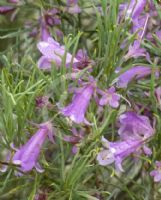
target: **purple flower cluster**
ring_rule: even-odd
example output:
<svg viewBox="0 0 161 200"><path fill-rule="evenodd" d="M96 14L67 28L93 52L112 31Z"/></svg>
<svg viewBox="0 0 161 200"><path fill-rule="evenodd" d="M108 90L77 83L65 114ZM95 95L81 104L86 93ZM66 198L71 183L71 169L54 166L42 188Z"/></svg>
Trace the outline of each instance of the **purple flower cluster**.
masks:
<svg viewBox="0 0 161 200"><path fill-rule="evenodd" d="M138 155L142 153L142 149L144 153L148 155L151 155L151 150L146 146L146 142L152 137L154 133L154 129L151 127L149 119L145 116L139 115L133 112L128 112L123 114L119 116L120 122L120 127L118 131L119 137L120 135L120 140L115 142L110 142L103 137L102 136L102 140L103 150L98 153L97 159L100 165L101 165L105 166L110 164L115 163L116 169L119 171L124 171L122 167L122 161L129 156L129 155L134 154Z"/></svg>
<svg viewBox="0 0 161 200"><path fill-rule="evenodd" d="M149 141L155 136L155 120L151 117L152 113L147 109L150 114L146 114L145 110L139 111L140 107L140 103L134 103L134 107L130 108L124 104L125 109L121 107L122 100L126 100L130 105L131 100L128 101L121 93L126 92L124 88L128 90L127 94L131 94L129 83L135 81L145 78L154 74L158 78L159 72L158 68L152 69L150 64L135 64L126 70L124 65L118 67L113 79L103 85L99 84L100 74L97 76L94 68L99 61L93 61L88 55L87 50L80 49L73 55L69 48L63 45L63 32L59 29L62 24L61 17L62 12L76 16L75 14L81 13L81 9L78 4L78 0L67 0L65 8L54 8L46 10L42 10L37 20L38 26L29 34L33 36L39 35L39 40L37 47L41 54L41 56L38 61L38 69L43 70L49 75L52 67L56 71L60 71L65 66L65 70L70 72L71 78L69 85L69 90L72 90L72 100L68 101L71 97L69 94L63 102L59 101L56 105L61 105L54 107L60 118L63 118L70 127L71 135L63 135L63 141L68 142L72 147L72 153L78 155L81 146L85 140L87 134L86 130L98 125L95 120L104 126L104 119L100 110L114 111L118 110L119 121L113 124L117 129L117 140L110 141L103 136L101 140L102 146L97 155L97 160L99 165L104 166L114 164L117 171L124 172L123 162L130 156L138 157L142 155L149 157L152 156L152 151L149 147ZM145 0L132 0L128 3L120 4L118 22L124 13L125 21L129 19L131 27L130 33L136 36L132 44L130 45L126 54L123 58L123 62L126 63L131 59L144 59L146 63L151 63L150 55L142 43L143 39L148 39L153 43L155 42L151 33L152 27L159 23L156 19L156 10L153 2ZM47 138L54 144L52 121L48 121L39 125L36 133L10 157L10 161L15 165L20 172L25 173L30 171L34 168L39 172L43 171L38 162L41 149ZM51 95L37 97L35 102L37 111L43 108L50 111L53 106L49 99ZM14 11L19 4L20 0L10 0L11 6L0 6L0 14L6 14ZM150 174L154 179L155 183L161 181L161 161L156 161L154 170ZM152 91L157 103L161 106L161 85L153 84L156 88ZM96 118L93 120L92 115L88 112L92 107L96 110L91 114L96 114ZM156 34L161 40L161 30L156 29ZM121 45L122 48L128 44L126 39ZM51 30L54 30L54 37L52 37ZM28 23L27 26L32 28L32 24ZM76 74L81 74L78 79ZM67 79L69 74L65 74ZM147 91L143 94L149 94ZM149 11L145 8L148 7Z"/></svg>

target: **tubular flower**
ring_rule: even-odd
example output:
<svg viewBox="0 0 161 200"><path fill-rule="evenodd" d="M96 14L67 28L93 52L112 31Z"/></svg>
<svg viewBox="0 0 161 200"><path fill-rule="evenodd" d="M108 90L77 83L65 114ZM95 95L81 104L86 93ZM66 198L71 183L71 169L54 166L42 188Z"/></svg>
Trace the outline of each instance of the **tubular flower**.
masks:
<svg viewBox="0 0 161 200"><path fill-rule="evenodd" d="M161 180L161 162L160 161L156 161L155 164L155 170L151 171L150 174L153 178L154 176L154 182L160 182Z"/></svg>
<svg viewBox="0 0 161 200"><path fill-rule="evenodd" d="M151 125L150 122L149 118L143 115L139 115L133 112L127 112L119 116L120 124L121 124L119 129L118 132L118 133L123 140L129 139L130 138L143 139L147 139L151 137L154 133L154 130Z"/></svg>
<svg viewBox="0 0 161 200"><path fill-rule="evenodd" d="M137 78L135 79L139 79L142 78L151 74L151 69L150 67L140 66L136 66L128 70L123 73L118 77L117 86L121 88L126 88L129 82L133 80L131 79Z"/></svg>
<svg viewBox="0 0 161 200"><path fill-rule="evenodd" d="M136 17L140 17L139 16L142 12L143 11L145 6L147 2L147 0L131 0L130 4L127 11L127 17L131 17L133 19L131 20L138 18Z"/></svg>
<svg viewBox="0 0 161 200"><path fill-rule="evenodd" d="M33 167L35 167L37 171L41 172L43 171L37 161L40 153L40 150L42 146L45 141L47 136L48 136L50 141L54 142L52 132L52 126L51 122L45 122L47 123L40 124L40 127L38 131L31 137L27 143L20 147L14 155L12 159L12 162L20 166L20 170L24 172L27 172L33 169Z"/></svg>
<svg viewBox="0 0 161 200"><path fill-rule="evenodd" d="M110 142L103 137L102 138L102 142L104 149L98 153L97 158L98 161L100 165L105 166L111 164L115 162L115 166L118 171L124 171L122 167L122 161L131 154L134 153L138 154L138 152L140 149L143 143L143 141L131 139L124 141Z"/></svg>
<svg viewBox="0 0 161 200"><path fill-rule="evenodd" d="M61 65L63 56L64 56L65 52L65 47L63 46L59 46L61 45L52 38L50 37L46 40L48 41L43 41L39 42L37 46L39 50L43 55L39 60L38 63L39 68L44 69L50 69L51 67L51 62L55 62L56 65L59 66ZM72 56L71 54L67 52L66 55L66 66L69 66L71 64L72 60ZM73 60L73 64L79 61L75 58Z"/></svg>
<svg viewBox="0 0 161 200"><path fill-rule="evenodd" d="M43 41L47 41L50 36L50 35L47 25L43 19L41 19L40 33L41 39Z"/></svg>
<svg viewBox="0 0 161 200"><path fill-rule="evenodd" d="M90 100L93 94L94 90L96 86L96 83L94 81L87 84L82 88L77 91L73 98L72 103L70 103L67 107L63 108L61 112L67 117L68 117L73 121L76 123L85 123L89 125L89 122L86 120L85 115L87 109L90 102Z"/></svg>
<svg viewBox="0 0 161 200"><path fill-rule="evenodd" d="M120 124L121 122L120 128L118 132L120 136L121 140L114 142L110 142L103 137L102 138L103 150L98 153L97 159L100 165L104 165L103 166L111 164L115 162L116 169L120 171L123 171L122 165L122 161L126 158L131 154L135 154L138 155L142 153L142 151L147 155L151 155L151 149L146 146L146 144L147 140L151 138L152 135L153 137L154 131L152 127L151 127L149 119L145 116L139 115L133 112L128 112L126 113L121 115L120 118Z"/></svg>

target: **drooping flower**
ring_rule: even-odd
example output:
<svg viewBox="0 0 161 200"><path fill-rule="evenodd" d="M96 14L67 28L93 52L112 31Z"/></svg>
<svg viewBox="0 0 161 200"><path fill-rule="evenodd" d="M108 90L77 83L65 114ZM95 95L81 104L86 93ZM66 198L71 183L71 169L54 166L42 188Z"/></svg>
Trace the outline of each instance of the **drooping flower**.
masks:
<svg viewBox="0 0 161 200"><path fill-rule="evenodd" d="M132 68L131 68L123 73L118 77L117 86L121 88L126 88L129 82L133 80L131 79L137 78L135 79L139 79L142 78L151 74L151 69L150 67L142 66L136 66Z"/></svg>
<svg viewBox="0 0 161 200"><path fill-rule="evenodd" d="M120 134L121 139L126 140L130 138L134 138L144 140L151 137L154 133L154 129L152 127L150 123L150 121L148 117L143 115L139 115L134 112L130 112L130 111L125 113L119 116L120 123L120 127L118 131L119 136Z"/></svg>
<svg viewBox="0 0 161 200"><path fill-rule="evenodd" d="M67 142L71 143L73 145L72 149L72 153L75 154L78 152L78 145L84 137L84 133L82 129L79 131L77 131L74 127L72 130L72 136L67 136L69 135L64 136L64 140Z"/></svg>
<svg viewBox="0 0 161 200"><path fill-rule="evenodd" d="M39 127L40 127L38 131L29 139L27 143L20 147L14 155L12 159L12 162L17 165L18 165L20 170L24 172L27 172L31 170L35 167L37 171L41 172L43 171L40 166L37 160L38 160L39 154L40 154L40 150L42 146L45 141L47 136L48 136L50 141L54 142L52 132L52 126L51 122L48 121L48 122L40 124Z"/></svg>
<svg viewBox="0 0 161 200"><path fill-rule="evenodd" d="M103 150L99 152L97 156L97 160L100 165L105 166L110 164L115 163L115 166L118 171L124 171L122 167L122 161L126 158L131 154L134 153L138 154L138 152L142 146L143 142L144 141L134 139L130 139L123 141L110 142L103 137L102 138Z"/></svg>
<svg viewBox="0 0 161 200"><path fill-rule="evenodd" d="M61 111L65 116L70 118L70 119L76 123L84 123L88 124L90 123L86 120L85 115L87 109L90 102L90 100L94 92L94 90L96 87L96 83L93 81L87 84L82 88L77 91L73 98L72 103L71 103L66 107L61 110Z"/></svg>
<svg viewBox="0 0 161 200"><path fill-rule="evenodd" d="M53 38L50 37L46 40L48 41L43 41L39 42L37 46L39 50L43 55L39 60L38 63L39 68L44 69L50 69L51 67L51 62L53 62L58 66L60 66L62 62L62 59L65 54L65 47L60 45L60 44L53 39ZM66 54L66 66L70 66L70 65L72 61L72 56L68 51ZM75 57L73 60L73 63L77 63L78 61Z"/></svg>
<svg viewBox="0 0 161 200"><path fill-rule="evenodd" d="M99 90L97 92L102 95L101 99L99 101L99 105L103 106L109 104L111 107L116 108L119 106L120 95L116 93L115 89L116 88L113 87L109 88L109 89L105 91Z"/></svg>
<svg viewBox="0 0 161 200"><path fill-rule="evenodd" d="M133 112L126 112L120 116L120 128L118 132L120 136L120 140L115 142L110 142L103 137L102 138L103 150L98 153L97 159L100 165L104 165L103 166L111 164L115 162L116 169L120 171L123 171L122 165L122 161L126 158L131 154L139 155L143 152L147 155L151 155L152 152L151 149L146 146L146 142L152 137L154 133L154 129L151 126L148 117L141 115L139 115Z"/></svg>
<svg viewBox="0 0 161 200"><path fill-rule="evenodd" d="M155 164L155 170L151 171L150 174L153 178L154 176L154 182L160 182L161 180L161 162L160 161L156 161Z"/></svg>

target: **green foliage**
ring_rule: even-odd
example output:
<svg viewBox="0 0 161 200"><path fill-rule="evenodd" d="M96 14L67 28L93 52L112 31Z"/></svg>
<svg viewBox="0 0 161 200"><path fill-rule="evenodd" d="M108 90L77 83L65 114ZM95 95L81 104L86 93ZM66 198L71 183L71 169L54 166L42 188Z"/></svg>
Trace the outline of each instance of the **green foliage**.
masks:
<svg viewBox="0 0 161 200"><path fill-rule="evenodd" d="M160 199L161 193L159 186L153 184L148 172L149 163L156 159L160 159L161 151L161 113L160 109L156 103L155 92L155 87L161 85L161 80L154 77L155 69L160 68L160 62L155 64L154 56L161 57L161 43L155 34L153 36L157 44L153 44L148 41L143 41L142 45L150 51L152 58L151 64L147 64L146 59L126 60L123 58L129 46L134 40L136 36L128 33L130 25L130 20L125 20L118 22L118 10L120 1L116 0L88 1L79 1L82 8L82 13L73 16L63 11L65 5L65 1L41 0L32 1L24 0L24 4L18 6L17 16L13 22L10 21L10 14L0 17L0 132L0 146L1 150L0 157L0 168L5 164L9 167L5 173L0 173L0 199L9 200L34 200L37 194L46 196L48 200L129 200L143 200ZM66 52L70 51L74 57L78 49L84 47L86 48L91 58L96 62L92 74L98 81L98 86L103 89L107 89L112 83L117 76L114 71L119 66L123 66L125 71L135 65L151 66L152 70L151 78L148 82L144 80L134 84L129 85L129 91L135 95L132 100L129 94L120 89L120 93L124 98L121 99L121 105L120 110L113 109L109 107L105 107L102 115L97 110L97 106L94 100L90 104L87 115L93 126L82 126L86 134L85 140L81 143L79 151L76 155L71 155L71 146L63 140L63 136L71 134L72 127L74 126L70 121L60 114L59 107L63 107L71 100L72 96L68 92L68 87L72 83L77 88L77 79L83 75L85 78L89 75L88 68L81 71L75 81L72 80L71 74L72 68L65 68L65 54L63 58L62 66L58 69L53 62L51 72L39 70L37 66L37 62L39 55L36 45L39 39L29 37L30 30L26 30L24 25L27 20L34 20L35 24L38 25L38 17L43 9L48 9L54 6L62 9L61 15L62 19L61 29L65 35L64 40L59 40L66 46ZM145 157L140 158L138 162L134 164L131 158L124 162L126 172L123 174L116 173L111 166L102 167L97 164L96 157L101 145L100 140L101 136L105 135L112 141L117 138L116 129L116 122L118 115L127 110L127 102L130 98L131 105L130 109L134 109L135 101L151 108L156 119L156 137L151 141L154 152L152 159L150 160ZM9 144L14 143L17 148L23 144L34 134L37 129L34 124L38 124L51 119L55 130L55 145L48 142L43 146L40 157L40 163L46 171L41 174L33 170L31 172L19 177L15 176L16 166L12 164L11 159L7 164L5 160L9 151L13 157L14 151ZM54 107L51 110L46 107L41 109L37 109L35 99L43 95L48 95ZM151 95L145 100L142 96L142 89ZM120 46L126 38L128 44L123 50ZM98 5L101 5L101 13L98 9ZM1 5L5 5L6 1L2 1ZM52 27L50 31L54 34Z"/></svg>

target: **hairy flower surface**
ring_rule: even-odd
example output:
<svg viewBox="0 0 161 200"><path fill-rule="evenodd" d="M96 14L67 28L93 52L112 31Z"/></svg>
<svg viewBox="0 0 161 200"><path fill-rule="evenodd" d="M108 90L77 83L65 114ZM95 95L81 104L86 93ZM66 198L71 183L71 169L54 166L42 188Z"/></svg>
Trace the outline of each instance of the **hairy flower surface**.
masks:
<svg viewBox="0 0 161 200"><path fill-rule="evenodd" d="M14 155L12 159L13 163L18 165L20 166L20 170L24 172L27 172L33 169L33 167L35 167L37 171L42 172L42 170L37 160L39 156L41 148L46 139L47 135L51 141L54 142L52 134L52 126L51 122L45 122L47 123L40 124L40 127L38 131L31 137L27 143L20 147L20 148Z"/></svg>

